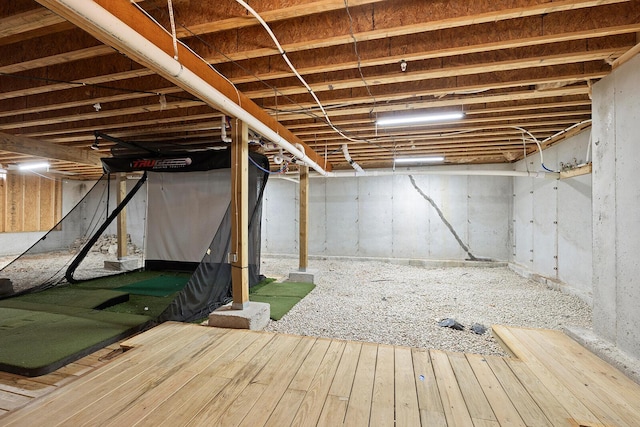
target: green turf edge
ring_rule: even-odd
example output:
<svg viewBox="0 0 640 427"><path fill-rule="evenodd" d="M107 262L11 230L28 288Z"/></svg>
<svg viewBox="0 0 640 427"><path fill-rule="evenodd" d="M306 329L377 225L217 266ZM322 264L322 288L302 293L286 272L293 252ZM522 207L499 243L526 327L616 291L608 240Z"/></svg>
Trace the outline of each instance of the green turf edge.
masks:
<svg viewBox="0 0 640 427"><path fill-rule="evenodd" d="M99 342L84 349L50 364L46 366L31 369L27 368L18 367L14 365L9 365L0 362L0 371L28 377L35 377L45 375L84 357L89 355L109 345L124 339L132 335L145 329L148 323L145 323L126 330L121 333Z"/></svg>
<svg viewBox="0 0 640 427"><path fill-rule="evenodd" d="M270 318L275 321L279 320L286 314L302 299L315 288L315 284L303 282L277 282L273 279L260 283L260 286L255 286L250 289L250 301L270 303Z"/></svg>
<svg viewBox="0 0 640 427"><path fill-rule="evenodd" d="M120 313L138 315L148 316L153 318L157 318L171 303L175 298L178 293L174 293L165 297L156 297L145 295L140 295L130 294L128 301L105 308L103 311L107 311L115 313Z"/></svg>
<svg viewBox="0 0 640 427"><path fill-rule="evenodd" d="M129 294L125 292L108 289L84 289L67 286L63 286L45 290L40 292L27 294L15 297L16 301L31 303L45 304L57 306L66 306L99 309L124 302L129 299Z"/></svg>
<svg viewBox="0 0 640 427"><path fill-rule="evenodd" d="M104 315L104 313L88 310L84 312L71 306L72 314L66 313L62 310L58 313L38 313L27 308L36 304L23 303L23 308L14 308L4 307L0 311L4 320L5 327L2 338L4 346L0 348L1 361L0 370L30 377L44 375L72 362L110 344L140 331L150 323L151 319L142 316L118 315ZM29 316L38 316L41 323L29 321ZM88 325L99 328L94 332L86 332ZM65 336L75 338L66 344ZM86 331L78 336L74 331Z"/></svg>
<svg viewBox="0 0 640 427"><path fill-rule="evenodd" d="M290 282L287 281L283 282L274 282L262 287L253 293L253 295L274 296L290 296L303 298L316 287L313 283L301 282Z"/></svg>
<svg viewBox="0 0 640 427"><path fill-rule="evenodd" d="M274 278L264 278L263 280L251 287L250 286L249 293L250 295L258 291L269 284L274 282L277 280Z"/></svg>
<svg viewBox="0 0 640 427"><path fill-rule="evenodd" d="M302 298L297 297L287 296L269 296L255 295L250 299L255 302L259 302L268 303L270 306L270 318L273 320L278 321L294 307Z"/></svg>

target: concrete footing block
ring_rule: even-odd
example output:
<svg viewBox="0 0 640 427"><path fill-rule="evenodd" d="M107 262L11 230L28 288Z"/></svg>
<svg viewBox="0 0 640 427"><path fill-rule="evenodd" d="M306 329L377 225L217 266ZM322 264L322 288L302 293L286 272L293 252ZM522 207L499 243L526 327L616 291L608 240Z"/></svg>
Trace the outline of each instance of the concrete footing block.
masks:
<svg viewBox="0 0 640 427"><path fill-rule="evenodd" d="M314 279L317 272L316 270L311 270L301 271L297 270L299 271L294 271L290 272L288 280L292 282L309 283L314 283Z"/></svg>
<svg viewBox="0 0 640 427"><path fill-rule="evenodd" d="M130 271L138 269L141 267L140 258L123 258L115 261L104 261L104 267L106 270L117 271Z"/></svg>
<svg viewBox="0 0 640 427"><path fill-rule="evenodd" d="M270 317L270 305L267 303L249 301L242 310L233 309L230 303L217 309L209 315L208 326L225 328L257 330L262 330L268 325Z"/></svg>

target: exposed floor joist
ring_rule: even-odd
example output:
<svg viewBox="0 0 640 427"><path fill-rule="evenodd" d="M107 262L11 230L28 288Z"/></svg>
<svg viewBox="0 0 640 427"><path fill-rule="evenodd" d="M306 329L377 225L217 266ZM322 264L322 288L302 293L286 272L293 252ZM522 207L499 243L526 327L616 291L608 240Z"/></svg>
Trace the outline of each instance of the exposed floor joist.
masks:
<svg viewBox="0 0 640 427"><path fill-rule="evenodd" d="M440 140L428 135L465 131L458 139L447 140L447 163L512 162L520 158L513 150L512 125L530 130L540 140L589 118L590 86L611 72L612 64L637 50L640 27L640 2L636 0L523 0L515 7L508 0L469 2L458 0L444 4L407 0L388 2L377 0L294 0L281 7L268 0L251 1L251 5L268 23L299 73L306 79L323 104L332 122L354 140L347 140L329 127L309 93L290 71L264 29L235 1L212 4L173 0L178 37L237 86L240 90L310 149L322 154L329 147L328 161L340 168L349 167L340 153L331 148L347 143L355 161L364 167L391 166L392 155L375 147L375 124L376 116L443 109L465 110L466 116L460 123L384 131L397 147L414 147L415 155L431 153L444 147ZM122 48L107 46L33 0L18 0L0 5L0 132L63 145L81 156L94 141L93 131L144 141L160 139L192 147L218 147L223 145L219 134L221 113L198 99L198 94L188 92L122 54ZM167 4L144 0L136 3L169 30ZM140 25L157 37L171 39L127 2ZM9 146L0 157L1 164L13 163ZM101 173L98 168L78 175L89 179ZM103 142L98 153L105 156L112 143ZM560 107L549 106L563 100L574 102ZM263 148L269 155L277 152L269 144ZM402 59L408 64L406 73L399 70ZM72 171L75 163L65 163L65 171ZM489 125L497 132L486 135Z"/></svg>

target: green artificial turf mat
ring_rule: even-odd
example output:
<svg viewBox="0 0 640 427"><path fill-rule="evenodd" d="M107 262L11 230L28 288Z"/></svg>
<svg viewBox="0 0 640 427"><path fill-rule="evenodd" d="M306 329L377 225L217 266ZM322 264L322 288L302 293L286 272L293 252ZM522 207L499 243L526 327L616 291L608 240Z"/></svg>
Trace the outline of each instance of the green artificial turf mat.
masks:
<svg viewBox="0 0 640 427"><path fill-rule="evenodd" d="M289 282L273 282L263 286L251 293L254 295L284 296L304 298L309 292L315 288L315 285L311 283Z"/></svg>
<svg viewBox="0 0 640 427"><path fill-rule="evenodd" d="M142 315L148 316L154 318L158 317L171 303L177 294L172 294L165 297L157 297L145 295L139 295L131 294L129 300L126 302L106 308L105 311L108 311L116 313L122 313Z"/></svg>
<svg viewBox="0 0 640 427"><path fill-rule="evenodd" d="M189 279L189 277L179 276L173 276L164 275L157 277L133 283L116 288L118 290L127 292L132 294L153 296L160 297L165 297L181 290L185 286Z"/></svg>
<svg viewBox="0 0 640 427"><path fill-rule="evenodd" d="M250 301L270 303L270 318L277 321L281 319L286 313L312 290L314 289L315 285L310 283L288 282L272 282L260 286L255 289L250 290Z"/></svg>
<svg viewBox="0 0 640 427"><path fill-rule="evenodd" d="M105 289L81 289L69 287L59 287L36 293L22 295L16 298L16 300L26 302L55 305L80 307L98 309L102 309L107 307L125 302L129 299L129 294L125 292Z"/></svg>
<svg viewBox="0 0 640 427"><path fill-rule="evenodd" d="M48 373L94 351L131 334L145 325L151 319L147 317L105 312L75 307L57 307L55 312L42 311L46 305L33 303L3 301L0 311L0 370L27 376L36 376Z"/></svg>
<svg viewBox="0 0 640 427"><path fill-rule="evenodd" d="M250 298L251 301L269 303L270 305L270 318L273 320L279 320L286 314L290 311L292 307L296 305L302 298L297 297L287 296L272 296L256 295L252 295Z"/></svg>
<svg viewBox="0 0 640 427"><path fill-rule="evenodd" d="M93 289L97 288L108 289L113 289L142 281L159 277L167 274L166 272L158 271L134 271L89 280L80 282L74 285L74 287L86 289ZM190 277L192 274L184 273L175 273L174 276L179 277Z"/></svg>

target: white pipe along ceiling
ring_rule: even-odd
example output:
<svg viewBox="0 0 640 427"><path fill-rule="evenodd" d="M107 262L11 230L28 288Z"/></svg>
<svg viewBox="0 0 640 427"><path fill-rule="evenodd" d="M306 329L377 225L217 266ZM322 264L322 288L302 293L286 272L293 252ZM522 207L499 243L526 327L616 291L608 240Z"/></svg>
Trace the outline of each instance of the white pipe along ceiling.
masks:
<svg viewBox="0 0 640 427"><path fill-rule="evenodd" d="M292 143L286 140L277 132L257 118L210 84L125 23L98 4L93 1L81 0L36 0L41 4L59 13L60 6L64 7L64 17L76 24L81 23L90 25L97 33L110 41L116 41L118 46L122 46L126 49L125 53L137 59L141 59L144 65L198 97L212 107L230 116L235 117L243 121L252 129L288 152L323 176L327 175L325 169L318 164ZM158 31L166 31L159 26Z"/></svg>
<svg viewBox="0 0 640 427"><path fill-rule="evenodd" d="M312 174L308 175L312 178L326 177L330 178L349 177L364 177L381 176L404 175L438 175L461 176L496 176L519 177L527 177L558 180L560 177L560 173L556 172L530 171L498 170L474 169L457 170L455 169L408 169L404 168L392 170L385 169L371 170L365 170L361 172L353 171L338 171L328 172L324 175ZM270 178L279 178L291 180L291 176L297 176L297 173L280 175L275 174Z"/></svg>

